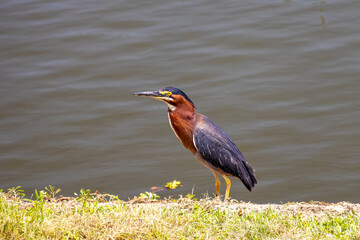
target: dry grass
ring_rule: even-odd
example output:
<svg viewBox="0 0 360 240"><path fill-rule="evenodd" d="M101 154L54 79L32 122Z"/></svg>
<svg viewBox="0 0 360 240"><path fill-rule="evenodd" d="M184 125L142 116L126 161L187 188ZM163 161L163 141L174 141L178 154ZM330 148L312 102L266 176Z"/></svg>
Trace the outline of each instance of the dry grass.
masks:
<svg viewBox="0 0 360 240"><path fill-rule="evenodd" d="M35 200L27 200L16 191L10 190L6 193L0 193L0 238L7 239L360 239L360 204L342 203L332 204L316 202L310 203L266 204L239 203L235 202L225 203L215 199L203 199L196 201L186 198L180 198L176 200L162 200L136 199L126 202L118 200L114 196L85 193L75 198L58 198L50 194L38 194Z"/></svg>

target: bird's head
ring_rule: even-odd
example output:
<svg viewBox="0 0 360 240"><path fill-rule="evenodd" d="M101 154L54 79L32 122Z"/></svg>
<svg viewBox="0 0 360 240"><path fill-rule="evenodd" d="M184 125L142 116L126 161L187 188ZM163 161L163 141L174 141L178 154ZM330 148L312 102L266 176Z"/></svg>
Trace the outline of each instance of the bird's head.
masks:
<svg viewBox="0 0 360 240"><path fill-rule="evenodd" d="M166 87L159 90L154 91L150 91L140 92L133 93L133 95L140 96L152 97L162 101L168 104L170 110L174 110L177 106L184 104L192 106L192 108L196 108L195 107L193 103L182 90L179 89L174 87Z"/></svg>

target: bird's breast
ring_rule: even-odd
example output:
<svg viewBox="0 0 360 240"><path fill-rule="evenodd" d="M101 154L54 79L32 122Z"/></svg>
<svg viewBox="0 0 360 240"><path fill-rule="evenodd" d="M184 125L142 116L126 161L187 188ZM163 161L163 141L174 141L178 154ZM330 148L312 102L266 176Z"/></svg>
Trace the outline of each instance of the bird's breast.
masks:
<svg viewBox="0 0 360 240"><path fill-rule="evenodd" d="M179 140L184 146L186 148L194 154L195 154L197 150L196 149L193 142L193 132L194 126L195 116L185 115L187 114L181 114L180 112L172 111L168 111L168 115L169 123L172 129L176 136Z"/></svg>

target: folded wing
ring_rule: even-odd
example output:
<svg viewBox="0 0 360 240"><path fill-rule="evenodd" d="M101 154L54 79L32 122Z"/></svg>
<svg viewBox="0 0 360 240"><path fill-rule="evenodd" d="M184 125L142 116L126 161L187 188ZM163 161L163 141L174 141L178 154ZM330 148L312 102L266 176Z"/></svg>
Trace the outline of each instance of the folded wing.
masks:
<svg viewBox="0 0 360 240"><path fill-rule="evenodd" d="M255 172L251 166L245 159L241 152L227 134L208 118L204 115L202 122L195 128L193 140L197 151L201 154L202 158L216 170L224 173L229 176L238 177L250 192L257 182L254 172Z"/></svg>

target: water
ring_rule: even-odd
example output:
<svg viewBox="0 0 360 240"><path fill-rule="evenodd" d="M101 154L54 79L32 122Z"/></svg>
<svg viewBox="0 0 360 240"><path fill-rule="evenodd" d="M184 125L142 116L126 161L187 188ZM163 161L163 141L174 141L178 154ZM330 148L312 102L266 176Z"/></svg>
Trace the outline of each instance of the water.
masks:
<svg viewBox="0 0 360 240"><path fill-rule="evenodd" d="M125 200L175 179L181 181L184 187L171 192L160 192L162 196L186 194L192 191L200 198L204 192L212 196L215 190L213 177L210 171L197 163L192 154L182 147L170 129L166 115L166 104L150 99L134 97L131 92L159 89L166 86L175 86L185 91L197 107L198 111L210 117L229 134L255 169L259 183L251 193L234 178L230 196L235 199L260 203L315 200L332 202L343 201L360 202L360 170L360 34L359 1L202 1L96 1L76 2L72 1L14 0L0 2L0 188L4 189L20 185L29 194L50 184L62 189L62 194L71 195L83 188L114 194ZM226 190L223 180L221 194Z"/></svg>

